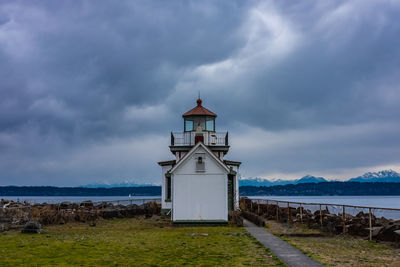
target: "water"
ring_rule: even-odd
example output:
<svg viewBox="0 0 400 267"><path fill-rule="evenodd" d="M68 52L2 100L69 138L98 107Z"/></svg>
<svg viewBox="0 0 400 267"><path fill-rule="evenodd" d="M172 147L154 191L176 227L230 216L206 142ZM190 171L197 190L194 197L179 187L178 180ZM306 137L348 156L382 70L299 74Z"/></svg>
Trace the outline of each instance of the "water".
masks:
<svg viewBox="0 0 400 267"><path fill-rule="evenodd" d="M32 204L39 203L47 203L51 204L64 202L66 201L70 202L77 203L88 200L95 202L107 201L124 200L132 200L136 204L136 200L149 199L147 200L154 199L160 199L160 196L130 196L132 197L126 196L0 196L0 199L4 198L10 200L19 201L21 202L26 201Z"/></svg>
<svg viewBox="0 0 400 267"><path fill-rule="evenodd" d="M370 207L377 207L371 210L376 217L384 217L397 220L400 220L400 211L392 210L383 210L378 208L391 208L400 209L400 196L251 196L248 198L257 199L279 200L283 201L309 203L336 204L336 206L327 206L329 212L337 214L342 212L342 205L346 205ZM360 208L346 207L344 212L354 215L360 212L369 213L369 208ZM319 205L304 205L304 209L309 209L314 212L319 209ZM286 206L286 203L280 203L279 206ZM298 207L298 205L290 204L294 207ZM324 210L327 207L323 206Z"/></svg>

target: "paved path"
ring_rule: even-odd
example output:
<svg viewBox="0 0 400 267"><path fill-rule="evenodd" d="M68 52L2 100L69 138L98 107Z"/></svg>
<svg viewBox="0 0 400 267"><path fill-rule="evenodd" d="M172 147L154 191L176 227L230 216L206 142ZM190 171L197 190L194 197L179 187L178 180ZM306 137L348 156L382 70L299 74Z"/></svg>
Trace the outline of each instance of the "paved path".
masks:
<svg viewBox="0 0 400 267"><path fill-rule="evenodd" d="M323 266L306 255L286 242L277 237L270 233L266 229L257 226L250 222L246 220L244 220L245 229L254 237L266 247L270 249L276 256L288 265L292 267L319 267Z"/></svg>

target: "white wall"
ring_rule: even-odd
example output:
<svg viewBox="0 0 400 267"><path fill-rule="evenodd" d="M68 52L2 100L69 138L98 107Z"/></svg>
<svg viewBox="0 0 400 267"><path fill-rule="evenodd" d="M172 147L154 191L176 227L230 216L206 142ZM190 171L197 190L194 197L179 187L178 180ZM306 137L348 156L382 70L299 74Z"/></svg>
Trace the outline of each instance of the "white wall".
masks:
<svg viewBox="0 0 400 267"><path fill-rule="evenodd" d="M179 175L175 174L173 177L174 188L173 199L173 220L227 220L228 213L227 208L227 196L226 189L227 179L226 174L216 175L187 175Z"/></svg>
<svg viewBox="0 0 400 267"><path fill-rule="evenodd" d="M174 172L172 176L173 200L173 206L172 217L174 221L179 220L222 220L227 221L228 217L227 184L227 171L223 168L200 146L197 151L178 168ZM205 163L205 172L196 172L196 153L206 153L204 161Z"/></svg>

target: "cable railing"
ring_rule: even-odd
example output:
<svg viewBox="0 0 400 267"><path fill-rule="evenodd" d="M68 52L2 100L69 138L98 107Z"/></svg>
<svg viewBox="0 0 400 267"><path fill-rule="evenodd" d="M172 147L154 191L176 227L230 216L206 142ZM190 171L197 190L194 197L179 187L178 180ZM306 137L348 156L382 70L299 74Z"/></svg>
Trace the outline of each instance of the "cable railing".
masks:
<svg viewBox="0 0 400 267"><path fill-rule="evenodd" d="M205 145L212 146L228 146L229 144L228 136L228 132L203 132L199 133L195 132L171 132L171 146L191 146L195 145L198 140L202 141Z"/></svg>
<svg viewBox="0 0 400 267"><path fill-rule="evenodd" d="M321 228L322 230L336 234L347 234L368 237L369 240L396 241L400 241L400 209L394 208L388 208L339 204L319 203L311 203L288 201L269 199L241 198L241 209L250 212L254 213L267 219L288 223L289 225L298 223L305 224L310 228Z"/></svg>

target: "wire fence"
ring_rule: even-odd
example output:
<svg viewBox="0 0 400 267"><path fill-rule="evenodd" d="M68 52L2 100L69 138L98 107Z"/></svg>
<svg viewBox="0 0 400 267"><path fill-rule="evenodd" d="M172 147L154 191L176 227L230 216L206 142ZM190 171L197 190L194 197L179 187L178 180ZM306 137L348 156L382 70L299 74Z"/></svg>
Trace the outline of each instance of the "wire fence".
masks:
<svg viewBox="0 0 400 267"><path fill-rule="evenodd" d="M36 221L45 225L54 224L63 224L69 222L90 222L93 224L96 220L101 218L106 219L132 217L139 215L150 216L160 214L161 208L161 198L136 198L132 199L111 200L101 201L89 201L75 202L43 203L31 203L28 201L21 202L1 199L0 204L0 231L22 228L29 221Z"/></svg>
<svg viewBox="0 0 400 267"><path fill-rule="evenodd" d="M279 222L284 222L290 224L300 223L306 225L310 228L320 228L328 232L335 234L347 234L366 237L370 240L395 241L400 241L400 209L362 206L332 204L322 203L310 203L296 202L268 199L241 198L241 209L247 211L254 213L267 219L275 220Z"/></svg>

